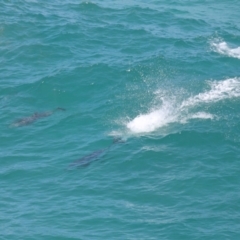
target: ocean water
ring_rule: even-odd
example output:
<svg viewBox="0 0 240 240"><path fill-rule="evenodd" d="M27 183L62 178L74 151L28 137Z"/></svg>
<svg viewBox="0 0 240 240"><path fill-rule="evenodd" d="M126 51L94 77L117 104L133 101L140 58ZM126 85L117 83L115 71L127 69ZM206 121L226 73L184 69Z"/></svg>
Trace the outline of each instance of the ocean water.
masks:
<svg viewBox="0 0 240 240"><path fill-rule="evenodd" d="M240 239L240 51L240 24L239 17L240 1L203 1L169 0L79 1L1 0L0 5L0 133L0 239L47 239L218 239L227 240Z"/></svg>

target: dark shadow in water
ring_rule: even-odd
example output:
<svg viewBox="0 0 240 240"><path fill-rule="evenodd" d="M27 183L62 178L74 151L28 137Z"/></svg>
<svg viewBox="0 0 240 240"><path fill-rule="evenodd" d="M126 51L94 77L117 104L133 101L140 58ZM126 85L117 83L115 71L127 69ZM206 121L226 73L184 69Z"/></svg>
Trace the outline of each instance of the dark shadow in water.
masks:
<svg viewBox="0 0 240 240"><path fill-rule="evenodd" d="M81 158L80 159L73 162L68 166L68 170L71 170L82 167L85 167L94 162L98 160L102 157L116 144L123 143L124 141L120 138L114 138L112 144L106 148L100 149L93 152Z"/></svg>
<svg viewBox="0 0 240 240"><path fill-rule="evenodd" d="M52 111L43 112L41 113L37 112L30 116L17 120L12 124L10 125L13 127L20 127L32 124L33 123L39 119L47 117L51 115L57 111L65 111L65 109L63 108L57 107L59 108L57 108Z"/></svg>

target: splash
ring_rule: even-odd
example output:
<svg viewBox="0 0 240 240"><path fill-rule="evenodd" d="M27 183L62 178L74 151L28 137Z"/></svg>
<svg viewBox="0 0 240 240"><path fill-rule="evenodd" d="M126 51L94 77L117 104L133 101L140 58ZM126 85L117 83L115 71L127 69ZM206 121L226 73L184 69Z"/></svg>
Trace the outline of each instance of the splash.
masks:
<svg viewBox="0 0 240 240"><path fill-rule="evenodd" d="M152 108L148 113L144 114L140 114L133 119L127 122L126 125L127 129L134 133L147 133L152 132L159 128L164 127L173 122L184 123L191 119L213 119L216 117L212 114L207 112L199 111L194 110L206 104L210 104L218 102L222 100L240 97L240 78L232 78L226 80L220 81L216 81L208 82L210 89L206 91L190 97L184 100L180 100L182 96L176 97L177 96L171 97L170 93L167 97L162 98L162 103L160 107Z"/></svg>
<svg viewBox="0 0 240 240"><path fill-rule="evenodd" d="M159 109L153 110L146 114L141 114L128 123L127 124L127 128L131 130L132 132L137 133L147 132L151 132L158 128L176 120L177 116L177 115L172 114L174 113L173 106L175 105L170 103L172 102L164 101L161 108Z"/></svg>
<svg viewBox="0 0 240 240"><path fill-rule="evenodd" d="M230 48L226 42L222 41L223 42L215 42L211 43L211 44L213 50L214 51L227 56L240 59L240 47L234 48Z"/></svg>

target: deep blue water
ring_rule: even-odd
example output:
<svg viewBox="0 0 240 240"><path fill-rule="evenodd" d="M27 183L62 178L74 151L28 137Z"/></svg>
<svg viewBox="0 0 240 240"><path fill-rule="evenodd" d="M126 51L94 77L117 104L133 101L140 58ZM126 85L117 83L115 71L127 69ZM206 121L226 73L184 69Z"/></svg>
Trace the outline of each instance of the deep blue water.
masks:
<svg viewBox="0 0 240 240"><path fill-rule="evenodd" d="M137 0L121 1L79 1L73 0L48 2L35 0L2 0L0 4L0 131L0 239L182 239L240 239L240 190L240 122L240 40L239 1L185 1ZM58 107L67 109L55 111Z"/></svg>

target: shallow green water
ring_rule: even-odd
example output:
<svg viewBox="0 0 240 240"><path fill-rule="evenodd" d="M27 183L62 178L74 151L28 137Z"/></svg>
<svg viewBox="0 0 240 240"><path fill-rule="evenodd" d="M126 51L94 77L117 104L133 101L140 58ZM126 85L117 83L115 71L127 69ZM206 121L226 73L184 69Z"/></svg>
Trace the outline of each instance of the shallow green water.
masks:
<svg viewBox="0 0 240 240"><path fill-rule="evenodd" d="M0 239L232 239L239 239L240 197L239 188L240 174L240 123L240 42L239 1L149 1L93 1L89 2L70 0L49 2L37 1L5 1L0 2L0 130L1 134L0 147ZM115 138L123 139L117 144L110 145ZM59 106L67 111L54 111Z"/></svg>

